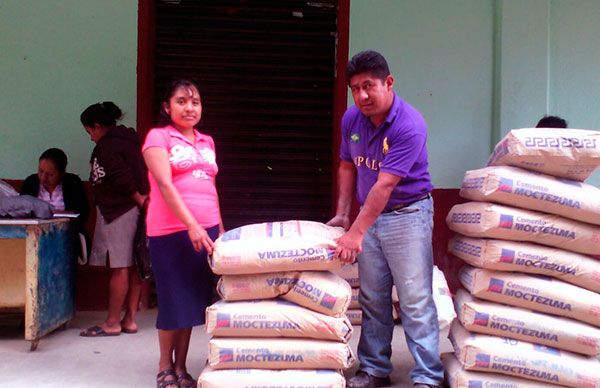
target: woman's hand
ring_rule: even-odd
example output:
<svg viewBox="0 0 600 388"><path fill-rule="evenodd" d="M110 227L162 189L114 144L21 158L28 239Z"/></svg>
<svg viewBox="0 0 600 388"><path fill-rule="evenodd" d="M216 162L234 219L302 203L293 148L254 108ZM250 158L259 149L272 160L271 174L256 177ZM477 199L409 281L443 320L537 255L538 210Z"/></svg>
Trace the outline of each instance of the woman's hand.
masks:
<svg viewBox="0 0 600 388"><path fill-rule="evenodd" d="M208 234L206 230L196 223L194 223L188 227L188 234L191 241L196 251L200 251L203 247L207 251L209 255L212 255L214 248L214 243Z"/></svg>

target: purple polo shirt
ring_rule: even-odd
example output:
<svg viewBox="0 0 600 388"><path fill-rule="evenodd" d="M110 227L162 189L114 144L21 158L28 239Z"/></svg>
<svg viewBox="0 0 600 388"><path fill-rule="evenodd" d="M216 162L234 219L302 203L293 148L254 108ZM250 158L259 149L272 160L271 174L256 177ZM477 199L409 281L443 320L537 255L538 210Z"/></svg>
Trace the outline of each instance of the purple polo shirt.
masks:
<svg viewBox="0 0 600 388"><path fill-rule="evenodd" d="M404 101L394 93L393 103L385 120L379 127L375 128L368 118L362 114L356 106L350 107L345 113L342 119L342 137L340 149L340 159L354 163L357 169L357 198L361 206L365 203L368 193L377 180L380 171L396 175L402 178L399 183L394 189L384 210L389 210L398 205L409 203L421 198L431 192L433 188L428 170L428 163L426 143L427 135L427 125L421 114L413 107Z"/></svg>

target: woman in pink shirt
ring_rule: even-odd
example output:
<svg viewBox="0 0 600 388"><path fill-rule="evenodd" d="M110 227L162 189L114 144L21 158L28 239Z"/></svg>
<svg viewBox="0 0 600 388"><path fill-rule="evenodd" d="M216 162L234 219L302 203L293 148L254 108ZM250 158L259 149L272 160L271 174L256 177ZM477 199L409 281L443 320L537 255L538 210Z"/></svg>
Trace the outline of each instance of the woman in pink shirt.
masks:
<svg viewBox="0 0 600 388"><path fill-rule="evenodd" d="M187 373L186 362L192 327L205 323L205 310L212 302L213 275L207 262L207 255L213 252L213 240L224 232L215 183L217 171L214 141L210 136L202 134L194 128L200 120L203 111L198 87L190 80L178 80L172 83L162 104L160 127L149 130L142 149L144 158L149 171L150 195L147 217L147 231L158 299L159 308L156 326L159 331L160 359L157 387L196 387L196 381Z"/></svg>

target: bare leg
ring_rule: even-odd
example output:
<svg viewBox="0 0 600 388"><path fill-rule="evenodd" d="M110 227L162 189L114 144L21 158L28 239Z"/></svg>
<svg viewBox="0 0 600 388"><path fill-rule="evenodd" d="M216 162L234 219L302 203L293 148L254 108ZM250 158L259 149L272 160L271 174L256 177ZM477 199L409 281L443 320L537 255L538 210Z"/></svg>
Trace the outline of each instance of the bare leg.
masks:
<svg viewBox="0 0 600 388"><path fill-rule="evenodd" d="M111 268L111 273L109 283L109 300L107 317L104 323L100 325L107 333L121 332L120 318L122 307L128 291L128 268Z"/></svg>
<svg viewBox="0 0 600 388"><path fill-rule="evenodd" d="M121 328L130 331L137 331L138 327L136 321L136 314L138 310L141 291L142 283L134 267L129 267L129 287L126 304L126 311L125 315L121 321Z"/></svg>
<svg viewBox="0 0 600 388"><path fill-rule="evenodd" d="M177 334L175 342L175 370L178 375L187 372L186 365L187 356L191 337L192 328L186 328L177 330Z"/></svg>
<svg viewBox="0 0 600 388"><path fill-rule="evenodd" d="M173 368L174 364L173 357L176 345L176 341L177 335L178 330L162 330L158 329L160 357L159 362L159 371L161 371L169 368Z"/></svg>
<svg viewBox="0 0 600 388"><path fill-rule="evenodd" d="M166 370L170 369L174 369L173 356L176 345L176 341L177 335L178 330L162 330L158 329L159 345L160 352L159 367L159 373ZM176 386L176 379L174 376L166 378L166 381L172 381L174 382L173 386Z"/></svg>

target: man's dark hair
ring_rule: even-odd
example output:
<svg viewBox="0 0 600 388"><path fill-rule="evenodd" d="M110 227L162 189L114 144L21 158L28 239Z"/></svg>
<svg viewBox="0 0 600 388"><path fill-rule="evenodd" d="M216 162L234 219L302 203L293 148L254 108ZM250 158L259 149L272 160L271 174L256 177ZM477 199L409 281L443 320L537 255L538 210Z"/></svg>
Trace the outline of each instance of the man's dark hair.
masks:
<svg viewBox="0 0 600 388"><path fill-rule="evenodd" d="M352 77L358 74L367 73L372 73L377 79L385 80L388 75L390 75L390 71L386 59L379 53L371 50L367 50L355 54L348 63L347 68L347 81L349 85Z"/></svg>
<svg viewBox="0 0 600 388"><path fill-rule="evenodd" d="M566 120L565 120L558 116L554 116L546 115L540 119L536 126L536 128L567 128L568 124L567 124Z"/></svg>

